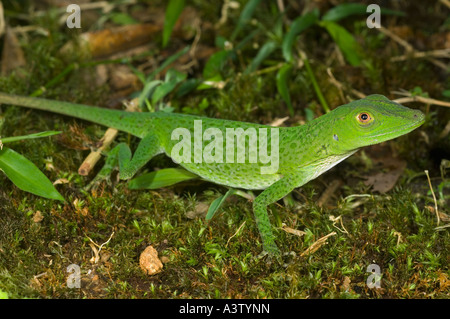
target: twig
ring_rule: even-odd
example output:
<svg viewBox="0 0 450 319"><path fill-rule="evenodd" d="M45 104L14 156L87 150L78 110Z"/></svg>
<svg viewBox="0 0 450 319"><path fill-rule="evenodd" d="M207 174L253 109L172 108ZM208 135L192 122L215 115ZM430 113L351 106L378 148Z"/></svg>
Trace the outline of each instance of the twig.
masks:
<svg viewBox="0 0 450 319"><path fill-rule="evenodd" d="M322 245L324 245L329 237L332 236L336 235L336 232L333 232L319 239L315 242L303 252L300 256L310 255L311 254L318 250Z"/></svg>
<svg viewBox="0 0 450 319"><path fill-rule="evenodd" d="M448 72L448 66L445 64L435 59L429 57L430 52L420 52L414 49L414 47L404 40L389 30L383 27L377 29L405 48L408 53L399 57L395 57L391 58L391 61L399 61L406 60L409 56L418 57L422 57L426 58L431 62L437 66ZM439 49L434 51L440 51ZM438 53L441 54L443 53Z"/></svg>
<svg viewBox="0 0 450 319"><path fill-rule="evenodd" d="M343 90L346 89L343 84L336 79L332 73L330 68L327 68L327 74L329 75L331 83L335 85L339 91L341 96L342 100L345 101L344 97ZM350 91L351 93L359 98L363 98L367 96L361 92L354 89L350 89Z"/></svg>
<svg viewBox="0 0 450 319"><path fill-rule="evenodd" d="M343 223L342 215L341 215L337 217L332 216L334 215L330 215L329 218L333 223L333 226L339 230L344 233L349 234L345 227ZM337 222L340 222L342 229L337 226Z"/></svg>
<svg viewBox="0 0 450 319"><path fill-rule="evenodd" d="M380 28L377 28L378 30L396 42L405 48L407 52L415 52L415 50L412 45L411 45L406 41L401 38L389 30L381 26Z"/></svg>
<svg viewBox="0 0 450 319"><path fill-rule="evenodd" d="M101 250L103 246L109 243L109 242L112 238L114 234L114 231L113 231L108 240L100 245L99 245L96 243L88 236L87 237L91 242L90 246L93 251L94 251L95 257L92 258L94 259L90 259L95 263L97 263L99 259L99 255ZM98 251L96 248L94 247L98 247Z"/></svg>
<svg viewBox="0 0 450 319"><path fill-rule="evenodd" d="M420 102L428 104L440 105L441 106L450 107L450 102L447 102L421 96L412 96L408 92L409 96L403 98L399 98L394 100L393 101L400 104L403 103L416 102ZM405 93L397 92L393 92L399 94L403 94Z"/></svg>
<svg viewBox="0 0 450 319"><path fill-rule="evenodd" d="M227 240L226 247L227 247L230 240L237 235L243 226L245 225L246 221L244 221L239 227L235 233Z"/></svg>
<svg viewBox="0 0 450 319"><path fill-rule="evenodd" d="M0 0L0 38L5 32L5 27L4 12L2 3Z"/></svg>
<svg viewBox="0 0 450 319"><path fill-rule="evenodd" d="M102 143L101 147L91 152L85 159L78 169L78 173L83 176L87 176L94 167L98 161L101 157L102 152L104 152L114 140L118 133L118 130L113 128L108 128L104 135L102 139Z"/></svg>
<svg viewBox="0 0 450 319"><path fill-rule="evenodd" d="M439 1L450 9L450 1L448 0L441 0Z"/></svg>
<svg viewBox="0 0 450 319"><path fill-rule="evenodd" d="M432 195L435 205L435 209L437 220L437 224L438 226L440 222L440 218L438 208L436 197L433 190L430 178L428 172L428 170L426 170L424 171L427 177L429 185Z"/></svg>
<svg viewBox="0 0 450 319"><path fill-rule="evenodd" d="M429 57L444 58L450 58L450 49L437 49L439 50L425 51L420 51L412 52L411 54L407 54L399 56L393 57L390 60L394 62L407 60L409 58L425 58Z"/></svg>
<svg viewBox="0 0 450 319"><path fill-rule="evenodd" d="M118 134L118 130L113 128L108 128L101 140L103 145L97 149L92 151L85 159L78 169L78 173L83 176L87 176L94 167L98 161L101 157L101 153L105 151L114 140ZM126 110L132 112L138 109L135 105L134 100L129 103L125 103L126 107Z"/></svg>

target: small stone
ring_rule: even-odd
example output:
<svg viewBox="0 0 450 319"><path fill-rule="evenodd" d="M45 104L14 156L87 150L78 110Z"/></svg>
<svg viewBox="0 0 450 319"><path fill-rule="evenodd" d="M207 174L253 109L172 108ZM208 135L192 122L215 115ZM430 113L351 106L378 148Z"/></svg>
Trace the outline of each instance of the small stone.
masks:
<svg viewBox="0 0 450 319"><path fill-rule="evenodd" d="M163 265L158 256L156 249L151 246L149 246L141 253L140 258L140 266L143 271L147 274L149 275L153 275L158 273L162 271Z"/></svg>
<svg viewBox="0 0 450 319"><path fill-rule="evenodd" d="M33 215L33 220L36 224L37 223L41 222L44 218L43 214L39 211L35 211L37 212Z"/></svg>

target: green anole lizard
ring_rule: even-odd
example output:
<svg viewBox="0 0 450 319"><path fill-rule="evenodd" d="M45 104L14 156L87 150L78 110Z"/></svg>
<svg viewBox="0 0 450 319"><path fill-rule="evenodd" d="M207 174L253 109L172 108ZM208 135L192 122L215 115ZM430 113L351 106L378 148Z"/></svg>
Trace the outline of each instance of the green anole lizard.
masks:
<svg viewBox="0 0 450 319"><path fill-rule="evenodd" d="M0 93L0 103L12 104L66 115L114 128L129 133L142 139L133 156L128 146L124 143L118 144L108 155L107 163L119 165L120 179L129 179L152 158L157 154L165 153L186 169L209 181L226 186L251 190L263 190L254 200L253 209L265 252L276 254L280 252L276 245L267 210L268 205L280 200L296 188L317 177L354 153L362 147L379 143L401 136L415 129L424 123L424 115L421 111L410 109L394 102L381 95L373 95L338 107L332 111L304 125L293 127L282 127L274 129L269 126L242 122L163 112L147 113L135 113L44 99L18 96ZM252 134L258 132L260 137L253 138ZM244 136L243 143L239 143L239 136ZM228 138L231 133L232 143Z"/></svg>

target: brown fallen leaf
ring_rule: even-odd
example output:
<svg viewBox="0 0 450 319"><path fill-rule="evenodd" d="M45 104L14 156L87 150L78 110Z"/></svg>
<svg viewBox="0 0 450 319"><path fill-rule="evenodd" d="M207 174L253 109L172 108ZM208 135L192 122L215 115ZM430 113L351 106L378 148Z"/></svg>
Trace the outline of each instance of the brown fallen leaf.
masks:
<svg viewBox="0 0 450 319"><path fill-rule="evenodd" d="M87 50L93 58L103 58L115 53L129 49L149 42L156 37L156 34L160 33L162 29L161 25L147 23L145 24L128 25L92 32L87 32L80 35L79 40L79 45L83 50ZM74 47L73 43L69 42L60 50L63 52L70 52Z"/></svg>
<svg viewBox="0 0 450 319"><path fill-rule="evenodd" d="M300 237L306 234L306 232L300 230L294 229L285 225L284 223L282 226L282 229L288 233L290 233Z"/></svg>
<svg viewBox="0 0 450 319"><path fill-rule="evenodd" d="M22 66L26 65L25 57L23 51L15 34L11 30L10 28L6 28L6 33L4 39L4 43L2 55L1 68L1 73L4 75L11 73L14 70Z"/></svg>
<svg viewBox="0 0 450 319"><path fill-rule="evenodd" d="M379 161L382 163L383 167L379 168L379 172L367 177L364 183L367 186L372 186L372 190L375 192L378 192L382 194L387 192L393 188L406 167L407 163L404 161L395 158L389 157L390 158L385 158ZM381 170L384 168L389 168L391 169L385 172Z"/></svg>

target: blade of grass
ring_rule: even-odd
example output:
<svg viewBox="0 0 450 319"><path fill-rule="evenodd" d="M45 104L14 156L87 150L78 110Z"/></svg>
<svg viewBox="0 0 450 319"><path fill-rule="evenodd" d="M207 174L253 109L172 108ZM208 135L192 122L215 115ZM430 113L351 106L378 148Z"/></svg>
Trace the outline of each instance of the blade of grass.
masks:
<svg viewBox="0 0 450 319"><path fill-rule="evenodd" d="M352 15L367 15L367 5L358 3L343 3L331 9L324 14L322 18L323 21L338 21ZM394 10L383 8L381 8L381 14L405 16L405 12Z"/></svg>
<svg viewBox="0 0 450 319"><path fill-rule="evenodd" d="M198 176L186 170L179 168L166 168L168 169L163 169L142 175L136 178L131 180L128 185L130 189L156 189L172 185L180 182L198 178Z"/></svg>
<svg viewBox="0 0 450 319"><path fill-rule="evenodd" d="M206 218L207 221L213 218L213 217L218 210L226 199L228 197L236 192L236 190L232 188L228 190L225 195L221 196L213 201L210 206L207 213Z"/></svg>
<svg viewBox="0 0 450 319"><path fill-rule="evenodd" d="M231 36L231 39L233 42L245 24L250 20L253 15L254 11L261 1L262 0L249 0L242 11L235 29L234 30Z"/></svg>
<svg viewBox="0 0 450 319"><path fill-rule="evenodd" d="M335 23L331 21L322 21L318 24L323 27L327 30L342 52L346 60L353 66L361 66L361 60L362 50L352 34L349 33L346 29Z"/></svg>
<svg viewBox="0 0 450 319"><path fill-rule="evenodd" d="M13 183L21 190L46 198L65 201L61 194L58 192L48 178L30 161L20 154L4 146L0 153L0 168Z"/></svg>
<svg viewBox="0 0 450 319"><path fill-rule="evenodd" d="M287 105L291 116L294 116L294 112L293 107L291 102L290 93L288 87L288 80L291 73L292 68L291 64L285 63L280 69L277 73L276 78L276 83L277 89L283 99Z"/></svg>
<svg viewBox="0 0 450 319"><path fill-rule="evenodd" d="M185 5L185 0L170 0L168 5L166 11L163 29L162 42L162 46L164 49L168 43L174 26Z"/></svg>
<svg viewBox="0 0 450 319"><path fill-rule="evenodd" d="M261 47L257 54L253 59L244 72L244 74L247 74L255 71L264 60L274 51L278 48L278 44L274 41L268 41Z"/></svg>
<svg viewBox="0 0 450 319"><path fill-rule="evenodd" d="M330 109L324 97L316 80L315 76L309 63L309 61L305 54L303 57L304 64L307 72L309 76L314 89L317 96L323 108L326 113L330 112Z"/></svg>
<svg viewBox="0 0 450 319"><path fill-rule="evenodd" d="M1 138L2 143L4 144L21 140L29 139L33 139L38 138L50 136L59 134L62 132L58 131L46 131L44 132L43 132L31 134L24 136L17 136L11 137Z"/></svg>
<svg viewBox="0 0 450 319"><path fill-rule="evenodd" d="M307 13L295 19L291 25L290 30L288 31L283 39L282 46L282 51L284 59L288 62L291 62L293 57L292 54L292 48L295 38L302 32L311 26L318 21L319 15L319 10L314 10Z"/></svg>

